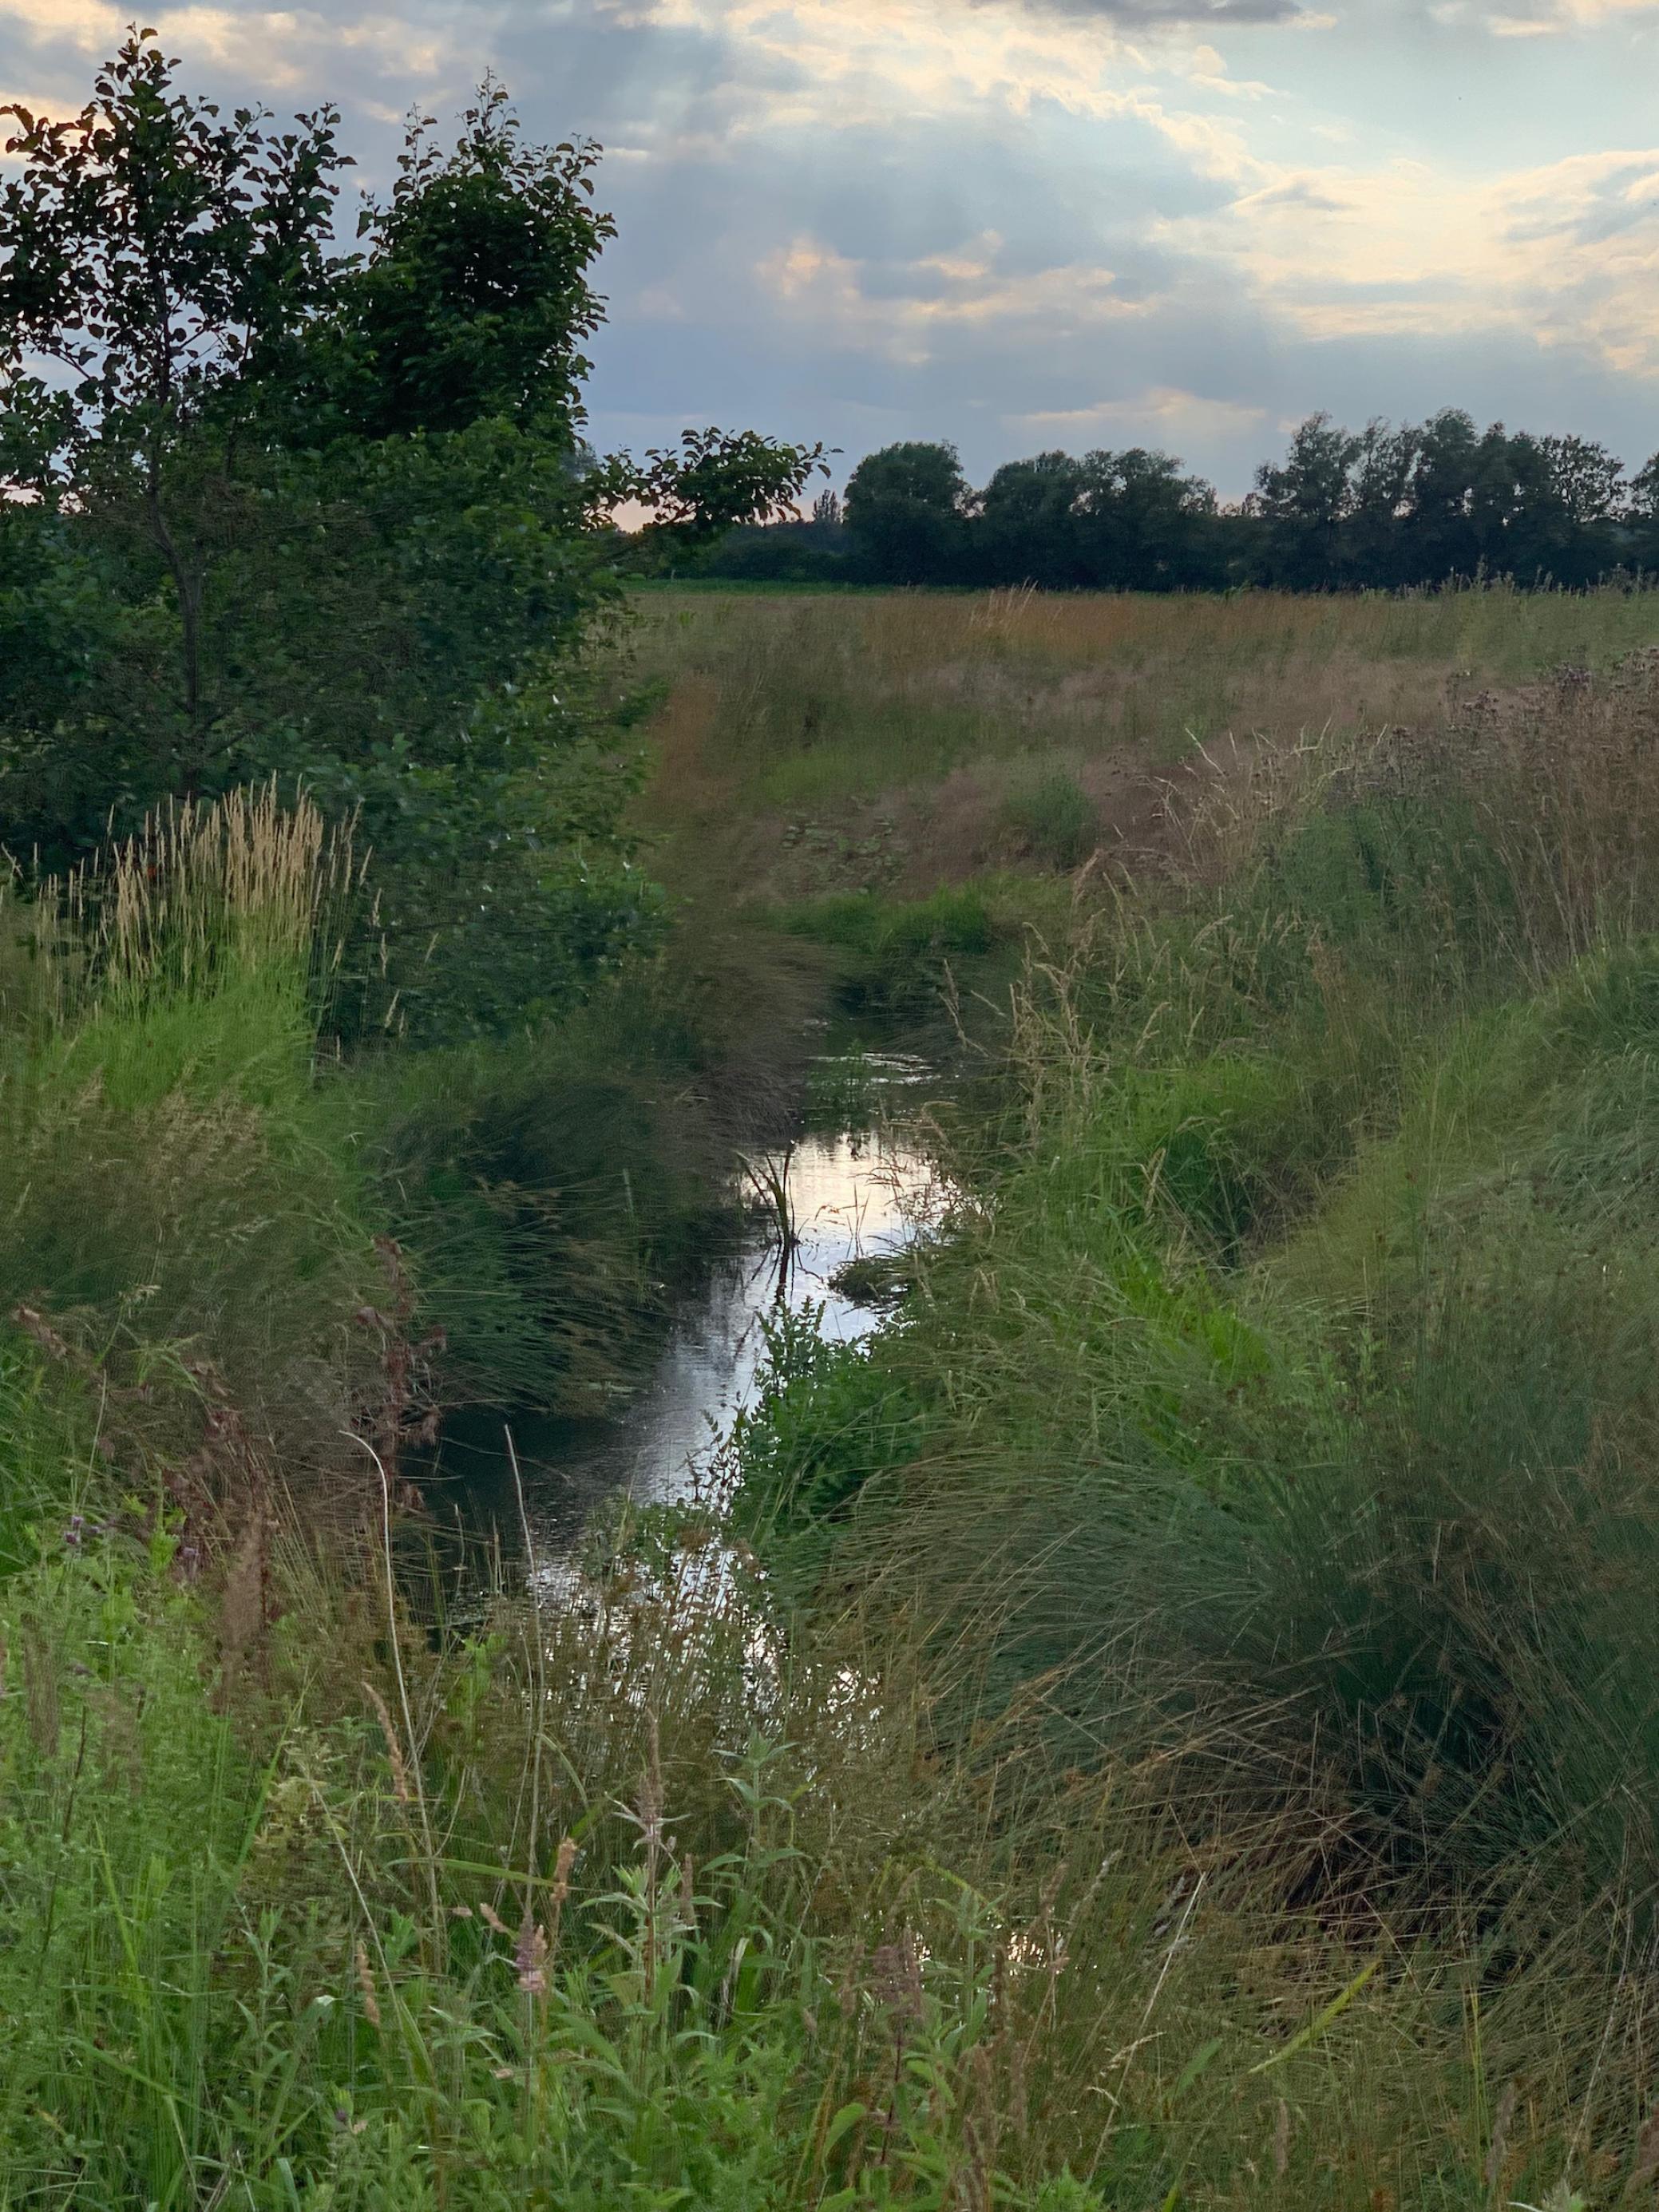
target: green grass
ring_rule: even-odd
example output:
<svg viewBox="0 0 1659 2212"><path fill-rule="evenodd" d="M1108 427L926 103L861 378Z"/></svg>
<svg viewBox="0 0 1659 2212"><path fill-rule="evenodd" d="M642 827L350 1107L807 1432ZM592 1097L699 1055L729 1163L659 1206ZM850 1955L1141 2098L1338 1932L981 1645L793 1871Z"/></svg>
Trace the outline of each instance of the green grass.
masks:
<svg viewBox="0 0 1659 2212"><path fill-rule="evenodd" d="M1513 2187L1540 2197L1569 2155L1565 2116L1611 2111L1554 2048L1564 2019L1625 2002L1593 1966L1522 1983L1470 2011L1480 1971L1474 1930L1379 1955L1374 1924L1350 1934L1279 1905L1270 1872L1211 1853L1201 1881L1133 1778L1042 1778L1018 1754L1018 1729L991 1734L967 1766L915 1769L918 1706L895 1648L879 1693L848 1698L854 1647L827 1637L768 1684L754 1670L755 1618L733 1594L711 1604L688 1551L671 1547L656 1589L611 1589L599 1622L505 1607L485 1632L438 1650L391 1628L371 1563L358 1591L288 1560L292 1611L232 1663L222 1595L179 1583L167 1527L131 1505L94 1524L46 1520L34 1556L0 1583L0 1630L21 1680L1 1706L0 2203L196 2205L228 2177L254 2207L522 2206L943 2207L973 2193L1019 2212L1090 2212L1125 2201L1367 2204L1381 2175L1413 2175L1449 2203L1477 2203L1493 2142ZM1493 2126L1515 2071L1529 2081L1528 2106Z"/></svg>
<svg viewBox="0 0 1659 2212"><path fill-rule="evenodd" d="M1005 762L1085 761L1119 750L1144 754L1163 765L1231 734L1364 728L1432 719L1485 688L1526 684L1565 664L1604 668L1659 638L1659 615L1650 592L1525 594L1502 586L1416 597L1309 598L1260 592L1209 598L1005 593L720 593L678 587L653 591L640 599L641 672L672 687L668 724L713 705L704 759L733 781L749 804L791 811L938 781L955 768Z"/></svg>
<svg viewBox="0 0 1659 2212"><path fill-rule="evenodd" d="M1188 868L1134 886L995 874L919 895L848 890L767 907L700 963L640 970L580 1024L511 1048L343 1063L322 1052L310 928L192 939L169 908L120 965L71 909L45 992L14 932L0 969L10 1125L0 1279L38 1307L0 1334L0 2206L357 2208L1006 2208L1011 2212L1632 2204L1651 2191L1652 1902L1659 1889L1659 1655L1654 1635L1659 879L1642 696L1616 686L1556 700L1457 746L1266 746L1186 819ZM699 1245L717 1006L740 1032L792 946L809 974L912 1035L951 992L996 1000L982 1082L931 1107L959 1199L879 1333L850 1347L784 1322L730 1459L731 1497L616 1518L593 1541L580 1603L532 1607L510 1588L459 1621L343 1429L388 1445L422 1403L400 1363L433 1316L451 1326L437 1375L556 1396L621 1371L651 1287ZM1503 596L1364 605L1368 623L1514 622ZM1275 615L1304 640L1352 611Z"/></svg>
<svg viewBox="0 0 1659 2212"><path fill-rule="evenodd" d="M1659 899L1648 790L1626 774L1628 709L1614 694L1594 714L1542 720L1471 754L1384 755L1372 774L1264 771L1206 843L1192 884L1106 902L1033 963L1019 1000L999 1139L968 1129L959 1164L970 1200L889 1331L852 1355L785 1345L740 1455L744 1506L779 1516L781 1557L817 1576L807 1612L926 1624L935 1742L967 1759L991 1730L1018 1737L1022 1759L1085 1776L1141 1775L1202 1863L1249 1852L1259 1823L1287 1903L1375 1926L1443 1961L1470 1912L1483 1932L1461 1972L1471 2019L1516 2004L1549 2025L1518 2078L1558 2065L1558 2091L1527 2089L1532 2179L1515 2133L1459 2174L1440 2137L1395 2118L1364 2170L1399 2203L1538 2203L1565 2172L1590 2203L1618 2202L1644 2166L1641 2087L1618 2091L1626 2119L1579 2106L1613 2014L1565 1992L1649 1934L1659 1873L1659 1709L1650 1625L1656 1197L1648 1153L1659 1066ZM1495 2128L1493 2093L1468 2079L1456 2136ZM1334 2067L1307 2123L1318 2133L1361 2077ZM1224 2185L1193 2161L1194 2202L1244 2201L1237 2166ZM1320 2202L1287 2166L1281 2202Z"/></svg>
<svg viewBox="0 0 1659 2212"><path fill-rule="evenodd" d="M1072 775L1052 773L1014 791L1005 803L1003 820L1027 853L1042 865L1063 870L1075 869L1091 856L1097 847L1101 824L1097 808Z"/></svg>

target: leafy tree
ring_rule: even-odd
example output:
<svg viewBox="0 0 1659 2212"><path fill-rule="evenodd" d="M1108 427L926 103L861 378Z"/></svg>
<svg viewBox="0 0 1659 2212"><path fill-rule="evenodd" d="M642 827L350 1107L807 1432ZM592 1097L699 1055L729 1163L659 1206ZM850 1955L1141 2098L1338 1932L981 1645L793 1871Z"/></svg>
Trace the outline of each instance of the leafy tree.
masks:
<svg viewBox="0 0 1659 2212"><path fill-rule="evenodd" d="M363 439L459 430L483 418L507 421L573 447L584 415L580 387L592 366L581 350L604 319L588 271L616 227L592 203L599 149L581 139L548 147L526 144L504 86L487 76L451 150L439 149L431 117L411 121L389 200L367 202L357 226L368 249L339 275L325 313L308 331L294 396L308 417L312 439L343 430Z"/></svg>
<svg viewBox="0 0 1659 2212"><path fill-rule="evenodd" d="M1363 442L1322 412L1307 418L1293 434L1285 459L1279 465L1264 463L1257 470L1252 505L1268 524L1272 562L1276 578L1298 588L1322 588L1339 583L1343 578L1342 527L1352 512L1354 495L1350 474L1364 452Z"/></svg>
<svg viewBox="0 0 1659 2212"><path fill-rule="evenodd" d="M1409 506L1413 474L1420 451L1421 434L1411 425L1393 426L1375 417L1358 436L1358 450L1350 464L1344 562L1345 577L1356 583L1391 587L1407 581L1402 565L1401 523Z"/></svg>
<svg viewBox="0 0 1659 2212"><path fill-rule="evenodd" d="M1480 441L1473 418L1462 410L1443 410L1421 427L1406 514L1402 519L1405 580L1424 583L1474 574L1480 559L1480 537L1473 520L1473 486L1480 471Z"/></svg>
<svg viewBox="0 0 1659 2212"><path fill-rule="evenodd" d="M645 499L680 540L790 507L822 456L750 433L691 432L678 449L600 459L580 440L583 346L602 313L588 275L611 226L592 206L592 147L527 145L501 87L487 81L447 153L416 118L389 201L368 206L356 253L332 251L333 199L344 161L331 108L276 131L261 110L220 111L181 90L151 33L133 33L68 124L14 112L18 173L0 190L0 299L6 313L0 456L13 492L0 532L0 637L21 642L0 683L0 836L59 863L159 799L274 772L362 814L378 854L387 980L400 1018L434 1034L494 1024L569 996L651 923L623 822L629 740L591 682L592 656L618 605L610 511L624 497Z"/></svg>
<svg viewBox="0 0 1659 2212"><path fill-rule="evenodd" d="M1077 538L1080 562L1089 583L1103 588L1157 590L1194 586L1216 580L1213 569L1215 495L1207 483L1182 474L1180 461L1167 454L1136 447L1119 453L1092 451L1080 465Z"/></svg>
<svg viewBox="0 0 1659 2212"><path fill-rule="evenodd" d="M873 580L898 584L956 581L965 554L969 489L954 446L909 441L884 447L862 459L848 483L844 502L845 518L860 563Z"/></svg>
<svg viewBox="0 0 1659 2212"><path fill-rule="evenodd" d="M990 583L1031 581L1047 588L1073 588L1086 580L1079 539L1078 517L1086 481L1084 465L1064 452L1052 451L999 467L980 496L972 528L975 573Z"/></svg>
<svg viewBox="0 0 1659 2212"><path fill-rule="evenodd" d="M812 472L828 474L823 447L785 448L754 432L727 433L711 428L684 430L678 447L648 449L641 464L623 453L608 464L595 480L606 498L635 500L653 510L653 520L637 537L632 565L645 570L671 568L677 559L699 554L735 527L799 524L797 502Z"/></svg>
<svg viewBox="0 0 1659 2212"><path fill-rule="evenodd" d="M0 192L0 458L12 484L56 513L67 502L136 543L139 571L156 565L171 582L177 612L177 694L162 714L161 743L173 756L173 781L188 790L200 777L212 711L204 665L203 605L212 541L229 523L228 487L251 392L290 345L335 272L326 246L340 168L334 110L324 107L277 136L266 131L264 111L240 107L228 122L216 105L174 91L170 63L147 33L133 33L95 79L93 99L76 117L58 122L9 106L17 128L6 149L21 166Z"/></svg>
<svg viewBox="0 0 1659 2212"><path fill-rule="evenodd" d="M1600 443L1571 434L1544 436L1538 442L1547 468L1552 488L1569 520L1576 526L1587 528L1618 520L1624 510L1626 486L1623 464Z"/></svg>

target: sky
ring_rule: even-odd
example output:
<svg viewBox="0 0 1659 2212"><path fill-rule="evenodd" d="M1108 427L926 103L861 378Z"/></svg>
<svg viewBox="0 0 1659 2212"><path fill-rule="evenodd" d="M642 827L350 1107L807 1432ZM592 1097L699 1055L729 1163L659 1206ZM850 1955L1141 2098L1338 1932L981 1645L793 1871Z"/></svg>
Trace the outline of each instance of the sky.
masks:
<svg viewBox="0 0 1659 2212"><path fill-rule="evenodd" d="M1515 427L1595 436L1638 466L1659 445L1659 0L325 0L292 9L222 0L149 15L200 88L290 111L333 97L366 182L384 181L409 107L446 118L488 66L504 76L532 134L602 143L601 196L621 225L599 274L610 308L588 398L595 443L637 448L711 422L839 447L838 477L872 447L904 437L951 440L975 484L1003 460L1052 447L1161 446L1237 497L1304 415L1415 420L1445 404ZM0 0L0 94L56 114L78 107L131 13L104 0Z"/></svg>

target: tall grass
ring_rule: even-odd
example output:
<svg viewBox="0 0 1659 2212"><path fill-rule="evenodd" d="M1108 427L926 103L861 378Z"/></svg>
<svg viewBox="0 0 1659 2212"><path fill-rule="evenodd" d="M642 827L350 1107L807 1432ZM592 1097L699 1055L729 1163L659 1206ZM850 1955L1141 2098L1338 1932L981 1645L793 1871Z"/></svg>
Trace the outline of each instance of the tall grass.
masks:
<svg viewBox="0 0 1659 2212"><path fill-rule="evenodd" d="M88 1358L111 1358L129 1382L167 1364L183 1388L188 1366L211 1368L262 1434L279 1440L293 1467L332 1463L362 1394L372 1389L377 1354L352 1316L383 1296L369 1196L336 1115L342 1101L317 1079L318 1024L331 976L332 920L352 878L349 852L307 804L289 812L266 792L171 811L107 858L6 914L6 1024L0 1036L0 1103L9 1138L0 1176L0 1310L37 1310Z"/></svg>
<svg viewBox="0 0 1659 2212"><path fill-rule="evenodd" d="M706 1574L688 1528L642 1586L635 1566L559 1614L506 1604L476 1634L435 1649L402 1622L372 1555L356 1588L290 1554L279 1583L293 1609L229 1663L234 1589L180 1584L173 1539L131 1510L52 1522L0 1589L12 1693L0 1703L0 1789L8 1844L0 1887L0 2203L186 2207L233 2192L256 2207L436 2205L996 2206L1086 2212L1126 2202L1370 2206L1380 2187L1484 2203L1486 2174L1541 2199L1586 2131L1619 2127L1644 2002L1630 1976L1572 1961L1491 1990L1474 1920L1413 1943L1285 1905L1271 1821L1211 1838L1168 1829L1148 1771L1087 1776L1034 1763L1026 1714L988 1731L960 1761L928 1751L927 1694L902 1642L872 1647L852 1623L756 1662L768 1639L744 1596ZM1587 2079L1571 2053L1595 2024L1619 2057Z"/></svg>
<svg viewBox="0 0 1659 2212"><path fill-rule="evenodd" d="M1316 598L1267 592L1193 598L1042 593L726 596L690 590L649 594L641 603L641 671L670 687L659 727L671 774L686 776L694 753L701 773L735 790L745 805L799 813L937 782L954 769L971 769L993 784L1030 757L1072 769L1118 752L1179 763L1191 744L1266 732L1288 742L1300 731L1359 731L1436 721L1486 689L1528 684L1561 665L1603 668L1655 639L1651 592L1528 593L1493 586L1420 597Z"/></svg>
<svg viewBox="0 0 1659 2212"><path fill-rule="evenodd" d="M1659 1724L1651 1637L1655 1187L1649 1170L1659 932L1650 690L1643 674L1489 710L1449 743L1262 745L1192 787L1186 884L1080 899L1073 936L1033 960L1018 1000L1001 1142L964 1150L959 1172L979 1200L927 1261L902 1324L871 1349L777 1369L740 1472L817 1574L812 1607L925 1625L936 1755L969 1760L988 1732L1077 1777L1136 1775L1204 1864L1250 1860L1271 1884L1255 1905L1294 1948L1297 1913L1376 1934L1379 1978L1399 1945L1442 1964L1479 1929L1459 1971L1470 2018L1548 2022L1501 2098L1468 2081L1465 2123L1489 2148L1461 2179L1401 2123L1365 2170L1399 2203L1541 2202L1510 2172L1519 2112L1589 2202L1621 2202L1655 2177L1646 2072L1659 1846Z"/></svg>
<svg viewBox="0 0 1659 2212"><path fill-rule="evenodd" d="M450 1270L474 1372L491 1371L493 1311L527 1366L526 1269L538 1263L550 1321L620 1179L604 1141L565 1163L570 1234L501 1263L496 1206L532 1219L575 1137L618 1128L629 1095L574 1042L567 1097L537 1106L538 1064L330 1071L314 1041L323 853L248 878L225 820L191 833L217 937L164 866L88 902L40 958L15 932L4 1081L21 1144L4 1184L0 1266L21 1315L0 1344L0 2206L653 2207L1399 2209L1642 2203L1659 2175L1652 2094L1659 1753L1652 1607L1653 1110L1659 975L1644 686L1555 690L1472 722L1457 747L1288 742L1170 793L1182 879L1054 885L1011 1009L1006 1066L957 1118L962 1206L892 1326L856 1347L780 1331L762 1398L736 1442L734 1516L706 1500L626 1523L559 1601L508 1590L460 1607L401 1511L397 1462L422 1258L374 1250L388 1191ZM927 902L832 901L803 925L896 987L990 926L979 891ZM375 1511L309 1539L277 1523L280 1489L357 1458ZM307 927L258 921L251 882L286 884Z"/></svg>

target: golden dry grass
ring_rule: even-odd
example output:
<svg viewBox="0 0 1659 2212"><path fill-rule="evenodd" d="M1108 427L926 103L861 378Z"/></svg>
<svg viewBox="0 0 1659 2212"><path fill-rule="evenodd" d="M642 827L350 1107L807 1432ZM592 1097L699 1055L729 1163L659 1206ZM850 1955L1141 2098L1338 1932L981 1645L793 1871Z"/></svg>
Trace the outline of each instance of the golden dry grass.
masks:
<svg viewBox="0 0 1659 2212"><path fill-rule="evenodd" d="M1172 775L1258 740L1348 738L1399 726L1429 731L1462 721L1487 692L1515 690L1562 666L1605 668L1659 638L1659 598L1643 592L1528 595L1498 587L1427 598L1316 598L1261 592L1207 599L1035 593L734 594L682 589L642 595L637 667L666 690L655 726L659 763L647 818L673 838L668 872L769 896L863 885L917 891L1020 858L1000 827L1008 798L1040 775L1070 775L1099 810L1105 845L1132 862L1164 845L1157 791Z"/></svg>

